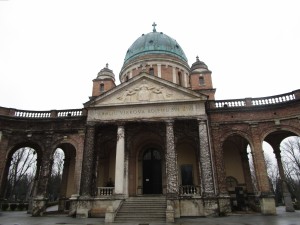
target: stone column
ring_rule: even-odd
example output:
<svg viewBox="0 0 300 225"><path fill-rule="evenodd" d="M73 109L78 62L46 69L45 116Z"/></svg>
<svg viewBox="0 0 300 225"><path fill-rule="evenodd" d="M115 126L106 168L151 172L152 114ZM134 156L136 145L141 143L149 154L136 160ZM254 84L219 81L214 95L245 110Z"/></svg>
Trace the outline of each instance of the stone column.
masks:
<svg viewBox="0 0 300 225"><path fill-rule="evenodd" d="M78 133L78 145L76 153L75 161L74 180L74 193L71 195L75 198L79 196L80 190L81 179L81 175L83 160L85 136L85 132L84 130L80 130Z"/></svg>
<svg viewBox="0 0 300 225"><path fill-rule="evenodd" d="M85 142L85 146L83 154L82 173L81 180L81 184L80 193L82 197L90 197L92 192L91 188L92 186L92 182L93 174L92 176L94 164L94 154L95 130L95 126L93 125L87 125L86 130Z"/></svg>
<svg viewBox="0 0 300 225"><path fill-rule="evenodd" d="M251 127L252 137L253 147L252 151L254 167L255 167L255 172L257 183L259 193L261 210L262 214L272 214L272 215L276 214L275 200L274 197L270 191L270 185L268 177L267 172L264 156L262 146L262 141L259 135L260 133L259 129L258 129L257 125L252 125Z"/></svg>
<svg viewBox="0 0 300 225"><path fill-rule="evenodd" d="M173 66L172 69L172 82L176 84L177 82L176 69L177 68Z"/></svg>
<svg viewBox="0 0 300 225"><path fill-rule="evenodd" d="M70 158L66 158L64 159L63 170L61 184L60 190L59 203L58 207L58 211L64 211L65 209L65 205L67 198L66 199L68 183L69 179L69 174Z"/></svg>
<svg viewBox="0 0 300 225"><path fill-rule="evenodd" d="M51 174L51 172L53 161L51 145L52 139L52 133L50 133L46 135L45 140L46 138L45 148L43 151L42 159L41 161L38 180L37 183L36 194L33 198L32 212L32 216L42 216L46 209L47 195L47 189L49 178Z"/></svg>
<svg viewBox="0 0 300 225"><path fill-rule="evenodd" d="M211 155L208 137L208 132L207 127L206 120L199 119L198 122L199 134L200 154L200 162L202 178L201 180L202 182L202 192L203 196L212 196L215 194L214 187L213 172L212 168Z"/></svg>
<svg viewBox="0 0 300 225"><path fill-rule="evenodd" d="M226 182L226 174L224 158L224 154L222 146L223 143L221 139L220 129L219 126L216 126L212 128L212 136L213 140L212 143L214 143L215 161L216 171L217 179L218 191L220 196L229 196L227 189ZM200 169L201 170L201 166ZM200 172L201 175L201 171Z"/></svg>
<svg viewBox="0 0 300 225"><path fill-rule="evenodd" d="M157 73L159 78L161 78L161 64L157 64Z"/></svg>
<svg viewBox="0 0 300 225"><path fill-rule="evenodd" d="M249 164L249 160L247 151L246 150L242 152L241 153L241 157L243 172L245 180L247 191L248 193L252 193L253 195L254 189L253 191L253 186L252 181L250 168Z"/></svg>
<svg viewBox="0 0 300 225"><path fill-rule="evenodd" d="M166 191L168 196L172 197L173 196L177 196L179 191L178 185L178 181L177 160L177 155L175 150L174 135L174 128L173 126L174 122L172 121L167 121L166 124L166 167L167 185L167 189Z"/></svg>
<svg viewBox="0 0 300 225"><path fill-rule="evenodd" d="M78 199L74 194L71 198L72 204L69 215L75 214L77 218L88 218L88 213L91 207L91 203L90 198L91 200L93 182L94 162L94 154L95 132L95 125L87 124L86 129L84 147L83 155L82 170L80 190L80 196Z"/></svg>
<svg viewBox="0 0 300 225"><path fill-rule="evenodd" d="M279 174L280 176L283 193L284 200L287 213L288 212L294 212L295 210L292 203L291 194L289 193L287 185L286 180L282 163L281 158L281 154L280 147L278 146L274 147L273 146L278 166Z"/></svg>
<svg viewBox="0 0 300 225"><path fill-rule="evenodd" d="M120 125L118 126L117 135L116 154L115 174L115 194L118 195L124 195L124 173L125 167L124 169L125 163L125 132L124 125Z"/></svg>
<svg viewBox="0 0 300 225"><path fill-rule="evenodd" d="M179 194L178 179L177 155L175 148L174 124L174 123L173 119L168 121L166 121L166 155L165 159L166 163L166 175L167 179L166 184L167 184L166 191L167 199L166 222L174 222L174 218L179 218L180 216L179 204L178 195Z"/></svg>
<svg viewBox="0 0 300 225"><path fill-rule="evenodd" d="M0 201L4 199L5 199L5 192L7 184L7 178L9 170L10 165L9 160L6 155L8 151L8 147L9 135L6 135L6 133L2 131L0 131Z"/></svg>

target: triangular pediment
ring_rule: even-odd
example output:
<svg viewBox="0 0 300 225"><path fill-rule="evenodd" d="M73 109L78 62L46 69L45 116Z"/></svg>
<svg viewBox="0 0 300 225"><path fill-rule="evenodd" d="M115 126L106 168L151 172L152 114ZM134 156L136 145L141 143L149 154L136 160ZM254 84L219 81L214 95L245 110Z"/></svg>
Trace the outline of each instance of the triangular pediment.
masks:
<svg viewBox="0 0 300 225"><path fill-rule="evenodd" d="M193 91L175 84L173 83L146 73L143 73L135 77L100 96L97 97L89 102L85 103L85 107L96 107L118 105L141 104L161 103L187 101L193 101L206 100L208 96L201 94L197 93Z"/></svg>

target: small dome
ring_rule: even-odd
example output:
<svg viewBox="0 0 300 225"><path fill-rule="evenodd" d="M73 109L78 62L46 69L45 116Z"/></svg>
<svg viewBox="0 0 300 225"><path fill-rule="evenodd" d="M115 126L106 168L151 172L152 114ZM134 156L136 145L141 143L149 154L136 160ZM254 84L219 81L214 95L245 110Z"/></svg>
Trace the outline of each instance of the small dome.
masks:
<svg viewBox="0 0 300 225"><path fill-rule="evenodd" d="M207 65L203 62L199 60L199 59L198 55L196 58L196 62L192 64L191 70L192 72L198 69L202 70L206 70L207 72L208 68Z"/></svg>
<svg viewBox="0 0 300 225"><path fill-rule="evenodd" d="M166 35L161 32L156 32L155 28L156 24L154 22L153 27L153 32L144 35L144 34L135 41L130 47L127 52L124 60L124 64L133 59L139 56L145 55L148 54L166 54L174 56L178 58L187 62L187 58L185 54L179 44L172 38L167 35Z"/></svg>
<svg viewBox="0 0 300 225"><path fill-rule="evenodd" d="M97 80L98 79L113 78L111 79L115 80L115 76L112 70L108 68L108 64L105 65L107 66L100 70L100 71L97 76Z"/></svg>

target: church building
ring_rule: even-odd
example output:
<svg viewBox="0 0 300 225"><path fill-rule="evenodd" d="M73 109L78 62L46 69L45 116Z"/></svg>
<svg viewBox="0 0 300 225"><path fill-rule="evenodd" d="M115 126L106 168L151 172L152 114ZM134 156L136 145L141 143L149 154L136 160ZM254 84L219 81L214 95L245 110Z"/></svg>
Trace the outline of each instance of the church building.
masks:
<svg viewBox="0 0 300 225"><path fill-rule="evenodd" d="M32 200L32 216L41 216L45 213L48 199L48 189L47 184L50 174L54 152L58 147L65 152L63 179L60 190L59 210L67 212L69 216L82 217L105 217L105 222L152 221L174 222L178 218L188 216L212 216L225 215L233 211L256 211L265 214L276 214L275 202L268 176L263 151L263 142L267 142L273 147L282 180L284 175L280 154L280 142L288 136L300 136L300 90L274 96L258 98L215 100L215 90L212 80L212 71L197 56L194 62L190 65L184 52L177 41L163 32L157 31L155 22L152 31L137 38L126 52L124 62L118 77L120 84L116 86L116 76L107 64L93 80L92 95L81 109L71 109L44 111L31 111L0 107L0 201L5 198L5 192L11 157L16 150L22 147L30 147L36 150L38 164ZM293 211L291 196L283 183L285 203L287 211ZM250 158L254 169L252 174L250 168Z"/></svg>

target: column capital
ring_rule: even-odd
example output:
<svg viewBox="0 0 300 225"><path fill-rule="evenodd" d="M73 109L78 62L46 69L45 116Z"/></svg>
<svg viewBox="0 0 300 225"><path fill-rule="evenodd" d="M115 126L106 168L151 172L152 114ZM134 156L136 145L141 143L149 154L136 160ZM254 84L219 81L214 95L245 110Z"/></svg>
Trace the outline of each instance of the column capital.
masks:
<svg viewBox="0 0 300 225"><path fill-rule="evenodd" d="M118 127L124 127L126 123L125 121L119 121L116 123Z"/></svg>
<svg viewBox="0 0 300 225"><path fill-rule="evenodd" d="M169 119L165 120L165 123L168 125L174 124L174 119Z"/></svg>
<svg viewBox="0 0 300 225"><path fill-rule="evenodd" d="M95 128L96 124L95 122L87 122L86 124L86 128Z"/></svg>
<svg viewBox="0 0 300 225"><path fill-rule="evenodd" d="M117 140L124 139L125 136L124 125L118 125L117 136Z"/></svg>
<svg viewBox="0 0 300 225"><path fill-rule="evenodd" d="M207 117L206 115L204 115L197 117L198 124L200 122L205 122L206 123L208 118Z"/></svg>

